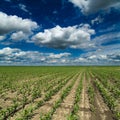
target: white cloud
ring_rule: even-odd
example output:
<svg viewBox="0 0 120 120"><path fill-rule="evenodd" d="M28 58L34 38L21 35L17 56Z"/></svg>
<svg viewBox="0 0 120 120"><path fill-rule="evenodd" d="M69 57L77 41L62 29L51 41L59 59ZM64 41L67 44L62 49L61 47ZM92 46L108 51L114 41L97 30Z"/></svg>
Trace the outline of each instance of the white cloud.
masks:
<svg viewBox="0 0 120 120"><path fill-rule="evenodd" d="M89 57L89 59L93 59L96 58L96 55L93 55Z"/></svg>
<svg viewBox="0 0 120 120"><path fill-rule="evenodd" d="M102 44L106 45L112 42L113 45L114 43L115 42L120 41L120 32L112 32L105 34L95 37L92 42L97 46L101 46Z"/></svg>
<svg viewBox="0 0 120 120"><path fill-rule="evenodd" d="M120 27L120 23L116 23L103 29L101 29L97 32L104 33L109 33L110 32L119 31Z"/></svg>
<svg viewBox="0 0 120 120"><path fill-rule="evenodd" d="M36 29L38 27L37 23L32 21L29 19L22 19L22 18L15 15L8 15L2 12L0 12L0 35L1 35L17 31L22 31L22 32L27 34L30 33L28 34L32 33L32 30Z"/></svg>
<svg viewBox="0 0 120 120"><path fill-rule="evenodd" d="M92 26L94 24L98 24L103 22L104 19L99 16L95 18L96 19L91 20Z"/></svg>
<svg viewBox="0 0 120 120"><path fill-rule="evenodd" d="M92 52L93 51L80 55L80 57L76 58L74 61L75 64L79 64L90 65L90 64L95 65L120 65L120 51L119 53L120 44L118 45L113 45L106 47L102 47L102 48Z"/></svg>
<svg viewBox="0 0 120 120"><path fill-rule="evenodd" d="M0 55L10 55L15 52L19 52L21 50L17 49L12 49L8 47L5 47L7 48L3 48L1 51L0 49Z"/></svg>
<svg viewBox="0 0 120 120"><path fill-rule="evenodd" d="M5 39L5 36L0 36L0 41L1 41Z"/></svg>
<svg viewBox="0 0 120 120"><path fill-rule="evenodd" d="M119 51L120 45L112 45L108 47L104 47L95 51L88 52L80 55L81 56L75 57L71 55L73 54L69 53L57 53L59 54L51 53L44 53L37 51L23 51L19 49L15 48L11 48L7 47L0 50L0 65L120 65L120 53Z"/></svg>
<svg viewBox="0 0 120 120"><path fill-rule="evenodd" d="M28 35L24 33L22 32L24 31L18 31L20 32L16 32L11 35L11 39L14 40L18 41L21 40L22 40L28 37Z"/></svg>
<svg viewBox="0 0 120 120"><path fill-rule="evenodd" d="M67 57L71 55L70 53L65 53L55 54L51 53L49 56L49 58L58 59L63 57Z"/></svg>
<svg viewBox="0 0 120 120"><path fill-rule="evenodd" d="M26 12L29 12L24 4L19 4L20 9Z"/></svg>
<svg viewBox="0 0 120 120"><path fill-rule="evenodd" d="M63 49L68 47L73 48L82 48L93 47L93 44L90 43L91 37L91 35L95 34L95 31L93 29L92 30L88 24L82 24L79 26L75 26L63 27L63 28L59 26L57 26L51 29L47 29L43 31L45 32L40 32L33 37L32 39L36 44L41 46L45 46L58 49Z"/></svg>
<svg viewBox="0 0 120 120"><path fill-rule="evenodd" d="M101 10L109 9L110 7L114 7L115 8L119 6L120 6L120 0L68 0L71 2L76 6L80 8L83 13L86 14L94 13Z"/></svg>
<svg viewBox="0 0 120 120"><path fill-rule="evenodd" d="M0 66L1 64L4 65L2 64L6 65L4 64L8 65L6 64L13 65L28 65L26 64L31 65L45 65L50 64L48 65L55 64L67 64L67 62L69 58L69 56L72 54L68 53L61 53L57 54L51 53L44 53L36 51L23 51L19 49L15 48L6 47L6 48L1 49L0 52Z"/></svg>
<svg viewBox="0 0 120 120"><path fill-rule="evenodd" d="M30 12L29 11L26 6L26 5L20 3L19 6L19 8L23 11L27 13L29 13L29 15L33 14Z"/></svg>

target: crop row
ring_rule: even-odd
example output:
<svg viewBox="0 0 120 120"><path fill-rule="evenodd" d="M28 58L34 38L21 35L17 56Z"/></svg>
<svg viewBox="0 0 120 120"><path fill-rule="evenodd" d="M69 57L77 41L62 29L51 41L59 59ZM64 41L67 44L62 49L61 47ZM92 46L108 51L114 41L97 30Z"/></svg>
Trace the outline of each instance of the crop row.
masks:
<svg viewBox="0 0 120 120"><path fill-rule="evenodd" d="M46 101L50 100L52 96L56 94L69 80L73 77L73 76L74 75L70 76L67 78L63 80L60 80L63 82L60 83L54 88L46 92L43 98L43 99L40 100L36 102L34 102L34 106L32 107L31 108L32 110L36 110L37 109L43 105L44 105ZM22 113L25 113L23 111L29 111L30 109L29 107L22 110L21 114L20 112L21 116L20 118L22 119L23 117L22 118ZM30 116L28 115L26 114L26 116ZM28 113L29 113L30 112L28 112Z"/></svg>
<svg viewBox="0 0 120 120"><path fill-rule="evenodd" d="M94 82L96 86L99 90L101 94L102 95L105 102L110 109L114 115L114 118L117 120L119 120L120 118L120 112L116 109L117 103L117 101L115 97L111 95L111 91L110 93L109 89L106 88L99 79L95 79Z"/></svg>

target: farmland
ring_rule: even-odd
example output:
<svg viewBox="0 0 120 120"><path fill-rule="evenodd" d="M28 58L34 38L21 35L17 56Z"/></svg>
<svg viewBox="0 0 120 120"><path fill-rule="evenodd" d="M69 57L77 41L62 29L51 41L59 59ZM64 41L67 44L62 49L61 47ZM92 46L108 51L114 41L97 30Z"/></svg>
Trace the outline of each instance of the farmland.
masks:
<svg viewBox="0 0 120 120"><path fill-rule="evenodd" d="M120 120L120 67L69 67L22 67L24 66L18 67L14 67L0 67L0 120Z"/></svg>

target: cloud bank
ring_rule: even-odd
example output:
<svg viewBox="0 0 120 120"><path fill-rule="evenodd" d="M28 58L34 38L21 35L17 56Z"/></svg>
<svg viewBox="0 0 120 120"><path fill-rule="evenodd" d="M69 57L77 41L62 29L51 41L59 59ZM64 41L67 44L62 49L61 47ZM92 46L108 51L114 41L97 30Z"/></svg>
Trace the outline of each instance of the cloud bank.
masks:
<svg viewBox="0 0 120 120"><path fill-rule="evenodd" d="M37 51L22 51L21 49L6 47L0 50L0 65L45 65L49 64L47 65L56 64L67 64L67 60L68 62L70 55L71 57L71 53L67 53L67 52L55 54L53 53L44 53Z"/></svg>
<svg viewBox="0 0 120 120"><path fill-rule="evenodd" d="M101 50L100 48L95 51L92 51L81 55L77 58L74 60L74 63L89 65L119 65L120 61L120 53L119 51L120 45L110 45L112 46L108 45L110 46L101 47Z"/></svg>
<svg viewBox="0 0 120 120"><path fill-rule="evenodd" d="M81 55L77 57L72 56L72 54L67 52L60 53L54 54L56 53L45 53L37 51L23 51L20 49L7 47L0 50L0 65L119 65L120 61L120 54L119 49L120 45L116 46L111 46L111 48L110 50L108 46L106 49L106 47L95 51L86 53Z"/></svg>

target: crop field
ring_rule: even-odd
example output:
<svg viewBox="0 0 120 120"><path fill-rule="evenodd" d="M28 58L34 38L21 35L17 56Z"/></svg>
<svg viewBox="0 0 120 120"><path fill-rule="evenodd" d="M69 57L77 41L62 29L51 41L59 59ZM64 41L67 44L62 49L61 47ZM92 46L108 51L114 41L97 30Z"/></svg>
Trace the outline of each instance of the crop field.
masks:
<svg viewBox="0 0 120 120"><path fill-rule="evenodd" d="M0 120L120 120L120 67L69 67L39 67L14 67L0 67Z"/></svg>

